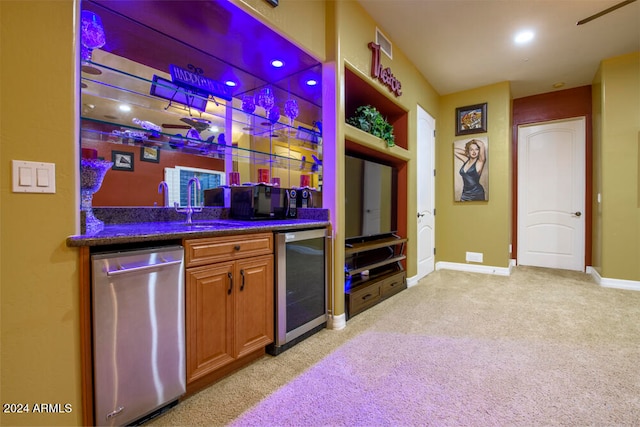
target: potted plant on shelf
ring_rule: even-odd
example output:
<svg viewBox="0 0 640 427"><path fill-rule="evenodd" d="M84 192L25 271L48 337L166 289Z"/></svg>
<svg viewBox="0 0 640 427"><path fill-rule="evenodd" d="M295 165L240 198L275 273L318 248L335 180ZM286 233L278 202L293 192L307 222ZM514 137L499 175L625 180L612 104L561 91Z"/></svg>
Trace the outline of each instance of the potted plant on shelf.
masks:
<svg viewBox="0 0 640 427"><path fill-rule="evenodd" d="M393 128L376 108L370 105L367 105L356 108L355 115L347 119L347 123L384 140L389 148L395 145L395 138L393 132Z"/></svg>

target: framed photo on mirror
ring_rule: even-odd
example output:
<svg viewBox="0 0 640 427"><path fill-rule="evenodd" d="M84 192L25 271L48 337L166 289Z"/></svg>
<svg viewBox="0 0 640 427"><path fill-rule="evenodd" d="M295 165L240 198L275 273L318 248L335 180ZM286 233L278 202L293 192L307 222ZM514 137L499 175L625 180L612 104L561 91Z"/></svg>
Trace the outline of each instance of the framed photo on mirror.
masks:
<svg viewBox="0 0 640 427"><path fill-rule="evenodd" d="M142 146L140 149L140 160L146 162L159 163L160 151L158 147L152 147Z"/></svg>
<svg viewBox="0 0 640 427"><path fill-rule="evenodd" d="M130 171L134 171L134 154L130 152L117 151L113 150L112 153L112 161L113 163L112 170Z"/></svg>

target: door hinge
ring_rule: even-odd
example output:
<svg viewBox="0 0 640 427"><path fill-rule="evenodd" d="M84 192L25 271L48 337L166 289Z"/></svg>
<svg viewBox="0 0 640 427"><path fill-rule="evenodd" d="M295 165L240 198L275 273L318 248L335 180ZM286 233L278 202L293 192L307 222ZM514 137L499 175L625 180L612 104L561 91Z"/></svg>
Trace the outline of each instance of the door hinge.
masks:
<svg viewBox="0 0 640 427"><path fill-rule="evenodd" d="M435 256L436 254L436 249L434 246L433 253Z"/></svg>
<svg viewBox="0 0 640 427"><path fill-rule="evenodd" d="M434 207L433 212L433 216L437 215L436 214L436 210Z"/></svg>
<svg viewBox="0 0 640 427"><path fill-rule="evenodd" d="M435 138L436 136L436 131L434 128L433 135Z"/></svg>
<svg viewBox="0 0 640 427"><path fill-rule="evenodd" d="M435 178L436 174L436 169L434 169L433 171L433 175Z"/></svg>

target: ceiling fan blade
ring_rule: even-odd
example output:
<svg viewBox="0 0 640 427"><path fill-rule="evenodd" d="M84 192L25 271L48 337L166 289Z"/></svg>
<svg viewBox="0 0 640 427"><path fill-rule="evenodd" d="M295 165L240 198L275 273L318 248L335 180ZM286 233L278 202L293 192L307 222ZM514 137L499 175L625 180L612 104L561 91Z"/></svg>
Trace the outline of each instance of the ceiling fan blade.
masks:
<svg viewBox="0 0 640 427"><path fill-rule="evenodd" d="M163 123L162 126L163 128L172 129L190 129L191 127L192 126L184 125L179 125Z"/></svg>
<svg viewBox="0 0 640 427"><path fill-rule="evenodd" d="M184 117L180 119L182 122L186 123L195 129L199 132L201 132L209 128L211 124L209 120L191 117Z"/></svg>
<svg viewBox="0 0 640 427"><path fill-rule="evenodd" d="M636 1L637 0L625 0L615 5L593 15L581 20L577 22L577 25L582 25L598 18L602 16L618 9L622 7L632 3Z"/></svg>

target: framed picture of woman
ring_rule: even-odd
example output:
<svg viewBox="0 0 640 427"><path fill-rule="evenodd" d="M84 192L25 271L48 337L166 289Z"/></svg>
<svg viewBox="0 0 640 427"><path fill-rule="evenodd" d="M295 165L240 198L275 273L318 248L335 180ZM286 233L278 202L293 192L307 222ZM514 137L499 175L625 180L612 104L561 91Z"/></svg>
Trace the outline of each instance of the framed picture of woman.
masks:
<svg viewBox="0 0 640 427"><path fill-rule="evenodd" d="M457 140L454 143L454 200L458 202L481 201L489 201L489 196L488 177L489 173L488 166L488 137L477 137Z"/></svg>

